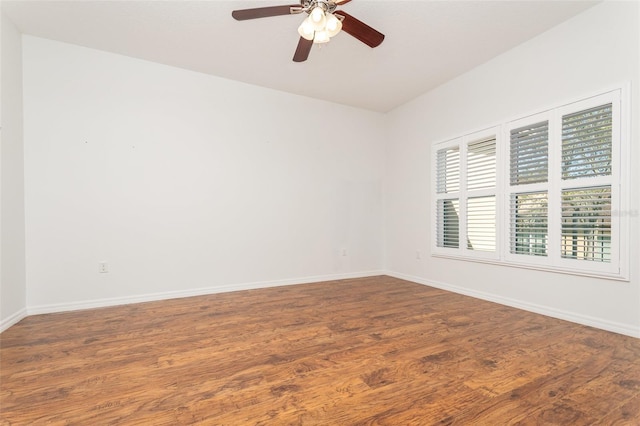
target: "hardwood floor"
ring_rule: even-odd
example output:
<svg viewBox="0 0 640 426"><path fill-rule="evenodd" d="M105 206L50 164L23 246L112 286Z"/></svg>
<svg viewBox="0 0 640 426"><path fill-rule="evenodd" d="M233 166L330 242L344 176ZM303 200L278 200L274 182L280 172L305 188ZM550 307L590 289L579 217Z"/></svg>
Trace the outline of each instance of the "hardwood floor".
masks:
<svg viewBox="0 0 640 426"><path fill-rule="evenodd" d="M211 295L91 310L28 317L0 335L0 424L156 425L294 425L636 425L640 424L640 340L602 331L388 277L375 277Z"/></svg>

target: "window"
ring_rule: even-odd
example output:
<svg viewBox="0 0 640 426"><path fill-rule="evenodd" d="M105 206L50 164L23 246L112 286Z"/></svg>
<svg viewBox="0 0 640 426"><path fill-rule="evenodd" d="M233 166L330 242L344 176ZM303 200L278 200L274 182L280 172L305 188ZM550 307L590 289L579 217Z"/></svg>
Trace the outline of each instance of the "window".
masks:
<svg viewBox="0 0 640 426"><path fill-rule="evenodd" d="M501 124L497 127L434 145L434 189L433 193L435 238L432 247L432 254L566 272L625 279L627 271L627 215L615 214L626 211L626 190L622 177L626 175L622 153L626 151L628 142L623 131L622 90L617 90Z"/></svg>
<svg viewBox="0 0 640 426"><path fill-rule="evenodd" d="M547 256L548 218L547 192L533 192L531 193L516 193L511 195L511 206L509 214L510 218L510 252L519 255Z"/></svg>
<svg viewBox="0 0 640 426"><path fill-rule="evenodd" d="M438 205L438 234L437 238L439 247L459 248L459 203L458 199L440 199Z"/></svg>
<svg viewBox="0 0 640 426"><path fill-rule="evenodd" d="M611 102L574 113L562 116L562 174L563 186L561 198L562 219L561 254L562 258L608 263L612 262L611 241L612 176L612 158L613 110ZM572 187L573 181L582 182L579 186L588 185L593 178L600 178L607 185L576 188Z"/></svg>
<svg viewBox="0 0 640 426"><path fill-rule="evenodd" d="M548 121L545 121L517 128L510 131L510 181L511 185L521 185L548 181Z"/></svg>
<svg viewBox="0 0 640 426"><path fill-rule="evenodd" d="M561 256L564 258L585 260L610 263L612 261L611 254L611 186L574 190L563 190L561 203L562 215Z"/></svg>
<svg viewBox="0 0 640 426"><path fill-rule="evenodd" d="M494 257L497 252L497 134L494 128L452 141L436 151L436 236L435 240L437 249L444 249L443 253L454 251L461 253L474 253L473 256L484 258Z"/></svg>
<svg viewBox="0 0 640 426"><path fill-rule="evenodd" d="M436 180L437 182L437 192L442 196L438 201L438 224L437 243L438 247L459 248L459 202L457 195L460 189L460 155L458 146L441 149L437 154L438 172Z"/></svg>

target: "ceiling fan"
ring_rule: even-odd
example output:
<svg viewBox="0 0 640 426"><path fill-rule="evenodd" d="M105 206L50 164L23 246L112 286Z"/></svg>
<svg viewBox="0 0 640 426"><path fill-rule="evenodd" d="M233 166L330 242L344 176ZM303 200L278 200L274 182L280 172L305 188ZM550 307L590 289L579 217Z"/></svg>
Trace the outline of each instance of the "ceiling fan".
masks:
<svg viewBox="0 0 640 426"><path fill-rule="evenodd" d="M336 11L337 7L347 3L352 0L300 0L300 4L265 7L236 10L232 12L232 17L239 21L275 16L306 13L308 16L297 29L300 36L297 48L293 57L293 61L302 62L307 60L313 44L325 43L342 30L364 43L373 48L381 44L385 36L381 33L364 23L343 11Z"/></svg>

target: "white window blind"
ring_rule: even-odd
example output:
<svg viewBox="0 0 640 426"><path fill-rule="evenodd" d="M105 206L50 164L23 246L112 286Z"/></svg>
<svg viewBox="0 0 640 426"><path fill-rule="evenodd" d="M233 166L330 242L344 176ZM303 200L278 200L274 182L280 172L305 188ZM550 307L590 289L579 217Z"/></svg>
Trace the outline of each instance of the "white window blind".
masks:
<svg viewBox="0 0 640 426"><path fill-rule="evenodd" d="M563 258L601 262L611 262L611 186L582 189L574 189L562 191L562 235L561 254Z"/></svg>
<svg viewBox="0 0 640 426"><path fill-rule="evenodd" d="M612 156L612 104L607 104L563 116L562 121L562 179L570 179L593 176L603 176L611 174Z"/></svg>
<svg viewBox="0 0 640 426"><path fill-rule="evenodd" d="M437 243L438 247L455 248L459 248L459 230L460 226L459 221L459 199L442 199L438 201L437 216Z"/></svg>
<svg viewBox="0 0 640 426"><path fill-rule="evenodd" d="M496 250L496 195L482 197L469 197L467 204L467 248L470 250L493 252Z"/></svg>
<svg viewBox="0 0 640 426"><path fill-rule="evenodd" d="M548 121L543 121L511 130L510 135L510 179L511 185L527 184L539 182L546 182L548 178Z"/></svg>
<svg viewBox="0 0 640 426"><path fill-rule="evenodd" d="M458 146L450 148L439 150L437 154L437 193L448 193L460 191L460 154Z"/></svg>
<svg viewBox="0 0 640 426"><path fill-rule="evenodd" d="M527 193L513 194L511 198L510 207L510 239L511 253L539 256L547 256L548 232L548 201L546 192L539 192L537 193Z"/></svg>
<svg viewBox="0 0 640 426"><path fill-rule="evenodd" d="M473 190L491 188L496 186L496 137L485 140L474 142L468 144L467 155L467 190Z"/></svg>

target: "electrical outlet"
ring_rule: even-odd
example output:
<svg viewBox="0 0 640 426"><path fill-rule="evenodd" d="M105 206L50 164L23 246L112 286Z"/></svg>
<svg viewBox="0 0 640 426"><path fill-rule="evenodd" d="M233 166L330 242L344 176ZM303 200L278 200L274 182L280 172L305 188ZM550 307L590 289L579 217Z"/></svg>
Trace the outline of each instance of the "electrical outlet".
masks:
<svg viewBox="0 0 640 426"><path fill-rule="evenodd" d="M347 249L345 248L344 247L341 251L341 255L343 256L347 256Z"/></svg>
<svg viewBox="0 0 640 426"><path fill-rule="evenodd" d="M421 258L421 252L418 250L416 250L416 260L420 260Z"/></svg>
<svg viewBox="0 0 640 426"><path fill-rule="evenodd" d="M108 263L104 261L100 262L98 262L98 272L101 273L108 273L109 271L108 267Z"/></svg>

